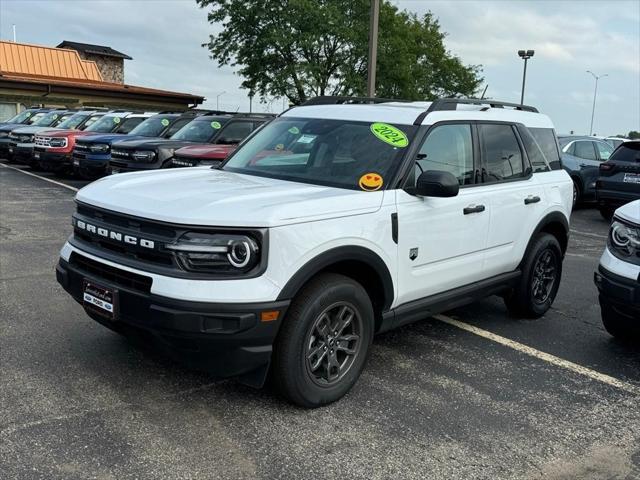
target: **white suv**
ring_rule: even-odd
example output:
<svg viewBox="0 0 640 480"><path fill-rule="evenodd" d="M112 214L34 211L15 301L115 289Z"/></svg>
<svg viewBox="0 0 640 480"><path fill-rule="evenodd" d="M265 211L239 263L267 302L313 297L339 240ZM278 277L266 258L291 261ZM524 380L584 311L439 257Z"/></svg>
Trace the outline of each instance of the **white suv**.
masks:
<svg viewBox="0 0 640 480"><path fill-rule="evenodd" d="M322 96L287 111L249 137L220 168L194 168L125 174L99 180L78 192L73 234L62 249L56 278L96 321L123 334L146 334L175 357L220 376L236 376L248 384L261 387L269 370L284 396L301 406L314 407L339 399L354 385L365 364L373 335L492 294L501 294L512 314L537 318L546 312L557 294L568 237L573 183L561 166L552 121L532 107L482 100L445 99L413 103Z"/></svg>

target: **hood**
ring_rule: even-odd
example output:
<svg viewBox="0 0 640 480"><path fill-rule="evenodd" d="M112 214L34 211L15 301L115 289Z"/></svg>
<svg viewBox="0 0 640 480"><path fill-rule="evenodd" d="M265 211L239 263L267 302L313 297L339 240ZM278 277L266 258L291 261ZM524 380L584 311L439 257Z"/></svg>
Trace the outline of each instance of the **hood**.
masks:
<svg viewBox="0 0 640 480"><path fill-rule="evenodd" d="M84 137L80 143L86 144L89 143L110 143L114 141L118 141L124 139L143 139L148 137L139 136L135 136L129 137L128 135L115 133L111 134L101 134L96 134Z"/></svg>
<svg viewBox="0 0 640 480"><path fill-rule="evenodd" d="M117 148L130 149L154 149L158 148L163 149L176 149L190 145L198 145L197 143L185 141L144 137L139 137L136 139L127 139L119 140L117 144Z"/></svg>
<svg viewBox="0 0 640 480"><path fill-rule="evenodd" d="M63 137L76 136L80 136L97 135L92 132L86 132L78 130L68 129L62 129L48 128L47 131L39 132L44 136L58 137L65 136Z"/></svg>
<svg viewBox="0 0 640 480"><path fill-rule="evenodd" d="M375 212L381 207L384 191L367 192L313 185L234 173L203 167L160 170L149 172L137 172L113 175L94 182L80 190L76 197L78 201L106 209L139 217L186 225L245 227L270 227Z"/></svg>
<svg viewBox="0 0 640 480"><path fill-rule="evenodd" d="M189 158L220 159L224 159L237 148L237 145L210 145L194 145L181 148L176 151L175 155Z"/></svg>
<svg viewBox="0 0 640 480"><path fill-rule="evenodd" d="M620 207L615 211L615 215L623 219L633 223L640 226L640 200L635 200Z"/></svg>
<svg viewBox="0 0 640 480"><path fill-rule="evenodd" d="M0 124L0 131L10 132L12 130L16 128L22 127L26 126L24 124L14 123L4 123Z"/></svg>
<svg viewBox="0 0 640 480"><path fill-rule="evenodd" d="M55 127L45 126L24 126L20 128L15 128L15 129L11 131L16 134L35 134L44 131L50 130Z"/></svg>

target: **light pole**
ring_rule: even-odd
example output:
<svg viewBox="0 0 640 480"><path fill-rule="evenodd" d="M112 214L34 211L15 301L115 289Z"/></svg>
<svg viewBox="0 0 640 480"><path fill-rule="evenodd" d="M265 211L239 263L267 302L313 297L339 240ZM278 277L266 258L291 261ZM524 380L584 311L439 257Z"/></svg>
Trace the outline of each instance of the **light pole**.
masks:
<svg viewBox="0 0 640 480"><path fill-rule="evenodd" d="M593 101L591 120L590 129L588 134L593 135L593 128L595 109L598 84L599 78L603 78L608 76L608 74L604 74L599 76L590 71L585 71L590 74L594 77L595 81L595 85Z"/></svg>
<svg viewBox="0 0 640 480"><path fill-rule="evenodd" d="M216 110L220 111L219 110L219 97L227 92L225 91L224 91L220 93L216 96Z"/></svg>
<svg viewBox="0 0 640 480"><path fill-rule="evenodd" d="M375 96L376 73L377 53L378 31L380 0L371 0L370 24L369 39L368 64L367 90L367 94L370 98Z"/></svg>
<svg viewBox="0 0 640 480"><path fill-rule="evenodd" d="M524 67L522 85L521 98L520 102L522 106L524 102L524 95L526 79L527 65L527 61L534 56L534 50L518 50L518 54L524 61Z"/></svg>

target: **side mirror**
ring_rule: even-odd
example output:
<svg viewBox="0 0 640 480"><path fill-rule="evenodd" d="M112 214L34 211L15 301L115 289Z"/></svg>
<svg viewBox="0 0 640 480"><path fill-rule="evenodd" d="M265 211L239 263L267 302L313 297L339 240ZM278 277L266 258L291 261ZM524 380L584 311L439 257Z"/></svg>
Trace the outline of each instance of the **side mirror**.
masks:
<svg viewBox="0 0 640 480"><path fill-rule="evenodd" d="M458 179L452 174L444 171L430 170L421 173L417 180L416 186L411 193L419 196L430 197L452 197L457 196L459 189Z"/></svg>

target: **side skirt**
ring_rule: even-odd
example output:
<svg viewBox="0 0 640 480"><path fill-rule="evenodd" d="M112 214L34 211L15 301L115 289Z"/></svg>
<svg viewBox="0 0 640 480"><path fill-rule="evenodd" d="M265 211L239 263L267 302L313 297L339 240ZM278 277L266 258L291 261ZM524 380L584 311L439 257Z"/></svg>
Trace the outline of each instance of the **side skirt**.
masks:
<svg viewBox="0 0 640 480"><path fill-rule="evenodd" d="M453 309L476 301L489 296L507 291L515 286L521 275L520 269L515 271L502 274L470 284L409 302L398 306L383 313L382 324L377 333L381 333L403 325L411 323L445 311Z"/></svg>

